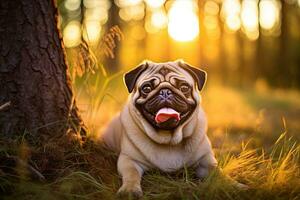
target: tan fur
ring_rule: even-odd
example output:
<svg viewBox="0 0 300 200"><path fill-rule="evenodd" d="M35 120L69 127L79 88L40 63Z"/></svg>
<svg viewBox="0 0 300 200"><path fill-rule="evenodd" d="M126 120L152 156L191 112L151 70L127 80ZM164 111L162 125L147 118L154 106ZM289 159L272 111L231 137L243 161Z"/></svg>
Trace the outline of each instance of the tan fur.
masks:
<svg viewBox="0 0 300 200"><path fill-rule="evenodd" d="M142 192L140 184L142 175L144 171L154 168L167 172L172 172L187 166L195 166L197 175L201 178L207 175L210 169L216 167L217 163L212 150L210 142L206 134L207 128L207 122L205 114L200 104L200 95L196 88L194 79L185 71L177 66L177 62L169 62L169 66L184 75L185 79L193 83L193 95L197 102L197 107L190 117L173 131L161 131L157 132L148 122L137 109L134 104L139 95L137 89L130 95L128 102L119 115L114 118L102 136L103 140L108 147L119 153L118 166L118 170L122 177L123 184L118 192L128 192L140 196ZM136 84L138 88L141 81L151 77L151 73L155 73L154 69L150 67L140 77ZM159 69L159 65L154 66ZM160 65L166 65L165 63Z"/></svg>

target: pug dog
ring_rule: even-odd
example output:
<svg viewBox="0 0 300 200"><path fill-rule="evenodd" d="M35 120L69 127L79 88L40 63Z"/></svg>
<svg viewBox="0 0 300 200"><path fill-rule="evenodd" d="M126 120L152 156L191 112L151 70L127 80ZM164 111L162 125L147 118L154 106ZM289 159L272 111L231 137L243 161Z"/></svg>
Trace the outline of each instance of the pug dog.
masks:
<svg viewBox="0 0 300 200"><path fill-rule="evenodd" d="M148 61L141 64L131 71L125 74L125 83L130 94L128 102L120 113L111 122L102 136L102 138L107 147L113 150L119 154L117 165L118 171L122 177L122 185L118 193L132 194L136 197L142 196L141 179L144 172L150 169L156 168L166 172L172 172L180 169L186 166L195 166L196 174L201 179L206 177L212 169L217 168L217 161L212 150L211 144L206 134L207 128L207 120L204 112L201 106L201 97L199 93L202 89L206 81L206 72L181 60L175 62L156 63Z"/></svg>

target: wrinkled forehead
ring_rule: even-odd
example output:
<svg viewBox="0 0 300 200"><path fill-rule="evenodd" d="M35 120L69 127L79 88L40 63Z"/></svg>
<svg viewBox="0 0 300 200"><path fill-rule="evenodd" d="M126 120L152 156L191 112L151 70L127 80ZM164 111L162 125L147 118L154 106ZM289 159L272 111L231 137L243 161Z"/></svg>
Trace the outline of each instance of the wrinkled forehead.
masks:
<svg viewBox="0 0 300 200"><path fill-rule="evenodd" d="M174 62L167 62L165 63L148 63L148 67L141 75L138 79L137 81L137 85L141 85L143 83L142 82L155 78L161 82L166 81L168 82L173 78L186 81L192 85L194 82L192 76L186 71L179 66L178 63Z"/></svg>

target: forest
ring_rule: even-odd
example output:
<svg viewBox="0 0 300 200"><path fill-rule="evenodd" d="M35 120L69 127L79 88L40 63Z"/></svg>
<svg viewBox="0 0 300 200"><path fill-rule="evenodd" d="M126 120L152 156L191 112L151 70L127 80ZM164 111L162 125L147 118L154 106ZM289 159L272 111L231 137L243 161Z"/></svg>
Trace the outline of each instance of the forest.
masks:
<svg viewBox="0 0 300 200"><path fill-rule="evenodd" d="M123 75L146 60L160 63L181 59L207 72L207 81L201 93L201 103L208 120L208 135L219 166L223 173L248 186L246 190L235 187L217 173L211 173L204 181L199 181L190 167L171 173L154 170L145 173L142 179L143 199L300 199L300 4L300 0L0 0L0 199L132 199L132 196L118 197L117 192L122 182L117 169L118 154L106 148L101 140L101 136L113 117L120 113L130 98Z"/></svg>

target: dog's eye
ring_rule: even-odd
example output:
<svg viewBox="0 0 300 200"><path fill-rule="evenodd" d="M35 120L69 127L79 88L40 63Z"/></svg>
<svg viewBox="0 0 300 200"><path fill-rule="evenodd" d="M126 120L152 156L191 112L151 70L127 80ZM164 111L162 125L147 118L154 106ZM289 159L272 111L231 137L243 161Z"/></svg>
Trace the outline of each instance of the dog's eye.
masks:
<svg viewBox="0 0 300 200"><path fill-rule="evenodd" d="M142 88L142 92L146 94L151 92L152 89L150 85L146 84L148 85L144 85Z"/></svg>
<svg viewBox="0 0 300 200"><path fill-rule="evenodd" d="M186 93L190 91L190 89L189 85L185 84L182 84L180 87L181 92Z"/></svg>

